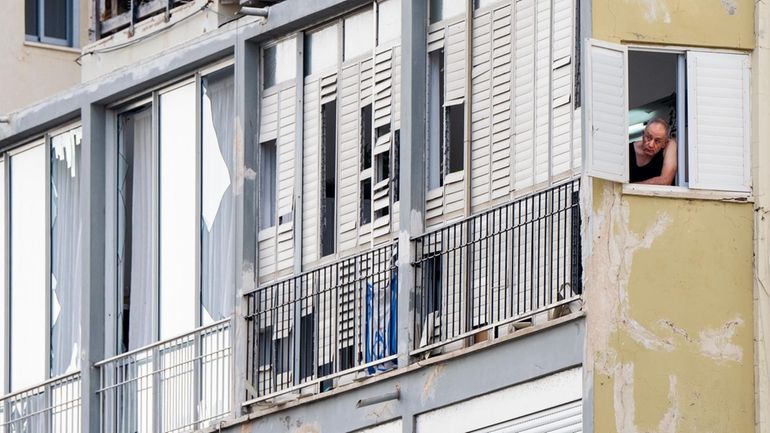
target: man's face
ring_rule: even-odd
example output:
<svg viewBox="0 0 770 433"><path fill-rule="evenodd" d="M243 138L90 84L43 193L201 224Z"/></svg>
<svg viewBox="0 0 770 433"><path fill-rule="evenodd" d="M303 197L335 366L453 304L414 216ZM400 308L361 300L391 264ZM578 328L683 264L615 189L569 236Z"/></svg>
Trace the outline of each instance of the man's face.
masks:
<svg viewBox="0 0 770 433"><path fill-rule="evenodd" d="M659 123L654 123L647 126L644 131L642 149L645 154L649 156L654 156L664 147L668 140L665 127Z"/></svg>

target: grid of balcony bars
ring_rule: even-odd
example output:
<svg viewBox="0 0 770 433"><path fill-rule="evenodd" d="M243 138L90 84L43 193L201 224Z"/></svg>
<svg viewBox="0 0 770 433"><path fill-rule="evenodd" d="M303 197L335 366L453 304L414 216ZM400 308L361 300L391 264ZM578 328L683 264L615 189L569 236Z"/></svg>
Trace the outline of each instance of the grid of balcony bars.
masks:
<svg viewBox="0 0 770 433"><path fill-rule="evenodd" d="M170 0L98 0L94 5L98 8L97 15L99 18L98 33L98 37L102 37L127 27L133 32L135 24L153 15L163 12L167 13L178 4L186 3L184 1Z"/></svg>
<svg viewBox="0 0 770 433"><path fill-rule="evenodd" d="M0 433L36 433L41 432L74 433L80 432L81 414L81 377L79 371L49 380L41 384L0 398Z"/></svg>
<svg viewBox="0 0 770 433"><path fill-rule="evenodd" d="M351 373L372 374L391 368L396 357L397 302L397 243L392 243L260 288L246 295L248 302L248 378L253 388L246 404L303 388L314 386L313 392L321 392L334 388L341 376Z"/></svg>
<svg viewBox="0 0 770 433"><path fill-rule="evenodd" d="M486 328L531 317L538 313L570 302L581 295L579 180L573 180L504 205L417 237L415 244L415 352L427 351L467 337Z"/></svg>
<svg viewBox="0 0 770 433"><path fill-rule="evenodd" d="M227 319L198 329L190 333L117 356L95 364L100 374L100 387L98 391L100 397L101 431L105 433L160 433L193 431L208 427L231 413L232 397L232 346L231 320Z"/></svg>

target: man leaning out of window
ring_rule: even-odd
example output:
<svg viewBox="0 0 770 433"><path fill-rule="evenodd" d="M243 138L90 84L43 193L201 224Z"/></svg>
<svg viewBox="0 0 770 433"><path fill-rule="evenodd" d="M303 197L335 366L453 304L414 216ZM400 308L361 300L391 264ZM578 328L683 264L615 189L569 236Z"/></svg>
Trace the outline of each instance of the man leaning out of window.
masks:
<svg viewBox="0 0 770 433"><path fill-rule="evenodd" d="M670 137L670 126L664 119L656 118L648 121L641 140L629 143L629 178L631 183L638 183L660 185L673 185L677 169L677 145L675 139Z"/></svg>

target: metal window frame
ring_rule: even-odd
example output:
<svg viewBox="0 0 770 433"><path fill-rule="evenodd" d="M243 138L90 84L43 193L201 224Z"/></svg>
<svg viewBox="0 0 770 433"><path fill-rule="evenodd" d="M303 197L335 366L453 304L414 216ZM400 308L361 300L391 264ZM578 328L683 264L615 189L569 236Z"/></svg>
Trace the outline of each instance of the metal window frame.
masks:
<svg viewBox="0 0 770 433"><path fill-rule="evenodd" d="M203 166L202 149L202 108L203 88L202 81L206 76L232 67L235 75L235 59L231 56L199 68L187 74L148 89L144 96L126 98L111 105L107 133L114 148L107 156L107 177L112 183L107 186L107 201L114 204L107 215L107 230L113 232L116 240L118 231L117 184L119 156L119 117L138 108L149 105L152 112L152 160L151 165L152 179L151 184L152 252L152 299L150 309L152 313L152 334L154 343L160 341L160 195L160 96L187 85L193 84L195 88L195 144L196 160L195 164L196 186L195 210L198 216L202 213ZM121 288L117 284L118 273L117 244L114 240L107 247L112 256L109 260L108 280L110 284L105 286L105 297L108 301L105 306L107 332L106 337L106 352L107 356L121 354L120 339L120 325L117 314L120 307ZM203 314L202 293L202 249L200 233L202 221L196 217L195 278L195 296L197 304L194 312L196 327L201 326Z"/></svg>
<svg viewBox="0 0 770 433"><path fill-rule="evenodd" d="M53 294L51 284L52 258L53 252L52 248L51 205L51 138L83 126L78 120L48 130L32 139L21 143L5 151L0 153L0 160L4 165L4 177L3 182L4 202L0 204L5 220L4 232L5 238L2 245L5 273L4 278L0 286L0 295L4 300L3 320L6 332L0 339L0 354L4 362L3 369L0 373L3 385L0 389L0 395L5 395L11 392L11 343L10 339L11 331L11 239L12 232L11 221L11 175L12 157L37 147L43 146L44 157L45 197L45 225L46 229L44 253L45 283L45 299L44 312L46 332L43 344L47 355L44 361L44 379L48 380L54 377L51 372L52 306L52 298Z"/></svg>
<svg viewBox="0 0 770 433"><path fill-rule="evenodd" d="M37 29L37 34L27 34L25 29L25 40L33 42L38 42L46 44L63 46L68 47L76 47L75 40L75 35L78 24L79 5L77 0L67 0L65 5L66 9L65 18L66 36L64 39L46 36L45 31L45 0L34 0L37 4L37 13L36 17Z"/></svg>

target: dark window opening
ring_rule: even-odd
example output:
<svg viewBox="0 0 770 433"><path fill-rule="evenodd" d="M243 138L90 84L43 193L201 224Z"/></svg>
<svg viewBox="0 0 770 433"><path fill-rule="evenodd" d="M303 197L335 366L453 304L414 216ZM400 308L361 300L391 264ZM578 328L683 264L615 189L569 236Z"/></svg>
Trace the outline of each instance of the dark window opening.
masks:
<svg viewBox="0 0 770 433"><path fill-rule="evenodd" d="M446 137L445 142L448 146L444 153L447 160L446 165L448 169L447 173L452 173L462 171L464 166L464 148L463 144L464 140L464 104L457 105L446 107Z"/></svg>
<svg viewBox="0 0 770 433"><path fill-rule="evenodd" d="M275 226L277 195L277 157L276 140L271 140L260 144L261 149L260 158L260 199L259 203L260 217L260 230Z"/></svg>
<svg viewBox="0 0 770 433"><path fill-rule="evenodd" d="M372 105L368 104L361 109L361 131L360 133L361 137L361 171L371 167L372 149Z"/></svg>
<svg viewBox="0 0 770 433"><path fill-rule="evenodd" d="M386 151L378 154L375 159L376 161L376 179L375 183L378 183L389 178L390 176L390 152Z"/></svg>
<svg viewBox="0 0 770 433"><path fill-rule="evenodd" d="M444 161L443 154L445 136L444 129L444 115L443 111L444 99L444 49L431 52L429 56L428 111L427 126L428 138L427 142L426 175L428 190L443 186Z"/></svg>
<svg viewBox="0 0 770 433"><path fill-rule="evenodd" d="M390 124L386 124L376 128L376 135L377 137L381 137L387 134L391 131L391 127Z"/></svg>
<svg viewBox="0 0 770 433"><path fill-rule="evenodd" d="M314 344L315 338L314 334L315 322L314 314L311 313L301 317L300 324L300 328L301 332L300 337L300 345L301 349L300 358L300 378L305 379L313 376L314 356L315 351Z"/></svg>
<svg viewBox="0 0 770 433"><path fill-rule="evenodd" d="M259 330L257 350L258 350L257 357L258 366L261 367L269 366L272 362L273 332L272 326L267 326Z"/></svg>
<svg viewBox="0 0 770 433"><path fill-rule="evenodd" d="M360 224L363 225L371 223L372 209L372 184L371 179L366 179L361 181L360 186L361 189L360 194Z"/></svg>
<svg viewBox="0 0 770 433"><path fill-rule="evenodd" d="M355 367L355 349L353 346L343 347L344 348L339 349L339 367L340 371L343 371Z"/></svg>
<svg viewBox="0 0 770 433"><path fill-rule="evenodd" d="M290 330L287 337L278 339L275 340L275 357L274 362L276 375L288 372L291 370L292 362L292 352L291 347L292 343L291 332Z"/></svg>
<svg viewBox="0 0 770 433"><path fill-rule="evenodd" d="M424 284L426 296L426 303L425 310L428 314L441 311L441 298L443 289L442 284L442 256L438 255L428 259L424 263L425 268L423 272Z"/></svg>
<svg viewBox="0 0 770 433"><path fill-rule="evenodd" d="M628 133L631 160L629 164L633 168L637 158L630 143L642 141L646 126L652 119L661 119L669 125L669 137L677 141L679 151L687 152L685 113L679 113L679 108L684 109L685 86L684 79L686 67L683 54L674 53L638 51L629 50L628 57L629 70L628 85L629 128ZM684 167L678 167L674 184L685 185L687 180L686 163ZM640 170L632 171L639 177ZM650 164L659 162L651 160ZM651 165L648 173L653 169Z"/></svg>
<svg viewBox="0 0 770 433"><path fill-rule="evenodd" d="M321 252L323 257L335 253L336 249L336 134L336 101L330 101L322 106L321 111L322 133L321 141L322 173L322 190L321 213L322 217L321 226Z"/></svg>
<svg viewBox="0 0 770 433"><path fill-rule="evenodd" d="M390 215L389 214L389 207L385 206L387 207L385 207L375 210L374 215L375 213L375 219Z"/></svg>
<svg viewBox="0 0 770 433"><path fill-rule="evenodd" d="M393 146L394 150L393 167L394 167L392 180L391 180L393 199L394 203L400 201L400 130L396 130L394 133L394 137Z"/></svg>

